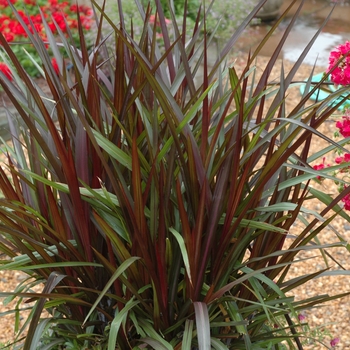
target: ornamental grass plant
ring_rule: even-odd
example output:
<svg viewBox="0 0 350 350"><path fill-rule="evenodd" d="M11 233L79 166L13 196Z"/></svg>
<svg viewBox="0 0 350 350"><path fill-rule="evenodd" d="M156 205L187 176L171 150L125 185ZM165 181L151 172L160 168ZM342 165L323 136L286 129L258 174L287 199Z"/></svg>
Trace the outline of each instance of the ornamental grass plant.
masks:
<svg viewBox="0 0 350 350"><path fill-rule="evenodd" d="M206 31L207 3L199 8L191 38L187 42L186 5L183 24L179 27L170 1L170 25L166 19L160 1L155 1L156 7L144 6L135 0L144 22L141 38L135 41L132 25L125 27L122 6L118 1L120 20L112 22L104 7L93 1L97 24L93 47L86 45L82 24L78 16L79 48L75 43L68 27L68 38L57 25L58 40L43 17L47 40L43 40L38 32L30 30L12 6L15 15L21 23L40 58L37 68L46 80L49 92L43 92L22 66L4 35L0 34L0 43L5 53L2 58L10 70L12 80L0 72L0 84L17 111L6 110L13 143L2 146L7 162L0 169L0 249L9 259L1 261L1 269L24 271L28 276L15 291L5 291L0 294L6 301L17 300L16 316L34 302L29 317L18 326L13 348L31 349L302 349L307 337L299 313L341 296L321 295L302 300L293 299L293 290L315 277L347 274L341 267L289 278L289 268L299 261L298 253L307 250L320 254L337 266L337 261L332 255L332 247L350 248L338 233L336 243L321 245L316 236L337 217L350 218L338 204L350 191L348 187L335 198L313 188L310 181L320 175L310 164L320 155L310 155L310 144L316 136L329 142L328 150L342 147L316 131L337 109L338 92L331 93L326 101L307 104L308 99L323 82L313 84L309 78L306 91L290 112L286 111L285 104L295 74L322 27L318 31L289 73L282 71L278 82L271 82L269 78L282 47L304 3L294 0L257 49L248 55L242 73L238 72L228 58L238 39L265 2L261 0L229 39L212 67L208 65L208 47L216 34L201 36ZM297 9L261 76L257 78L255 60L266 41L294 5ZM114 53L106 50L102 28L106 20L113 29ZM304 208L310 199L326 204L320 213ZM291 227L299 221L304 227L295 235ZM51 51L56 59L57 67L52 64ZM65 55L73 68L68 71Z"/></svg>

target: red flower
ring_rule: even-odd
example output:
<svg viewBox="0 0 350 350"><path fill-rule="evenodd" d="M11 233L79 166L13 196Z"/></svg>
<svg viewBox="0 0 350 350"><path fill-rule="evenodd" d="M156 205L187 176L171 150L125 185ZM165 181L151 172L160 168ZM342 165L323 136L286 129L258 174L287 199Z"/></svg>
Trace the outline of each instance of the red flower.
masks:
<svg viewBox="0 0 350 350"><path fill-rule="evenodd" d="M343 121L338 121L336 122L336 126L339 130L340 134L345 138L350 136L350 116L345 115L345 116L342 117Z"/></svg>
<svg viewBox="0 0 350 350"><path fill-rule="evenodd" d="M344 156L337 157L335 158L335 162L338 164L349 162L350 162L350 153L345 153Z"/></svg>
<svg viewBox="0 0 350 350"><path fill-rule="evenodd" d="M0 7L7 7L8 5L8 1L6 0L0 0ZM15 4L17 0L11 0L11 3L14 4Z"/></svg>
<svg viewBox="0 0 350 350"><path fill-rule="evenodd" d="M51 61L53 67L56 74L58 75L60 71L59 68L56 58L52 58Z"/></svg>
<svg viewBox="0 0 350 350"><path fill-rule="evenodd" d="M12 81L13 79L12 74L8 66L4 62L0 62L0 71L5 75L8 80Z"/></svg>
<svg viewBox="0 0 350 350"><path fill-rule="evenodd" d="M85 13L85 15L89 17L93 17L93 13L94 15L92 8L90 8L86 6Z"/></svg>
<svg viewBox="0 0 350 350"><path fill-rule="evenodd" d="M31 22L30 21L28 17L24 11L20 10L18 10L18 14L19 14L26 25L27 25Z"/></svg>
<svg viewBox="0 0 350 350"><path fill-rule="evenodd" d="M66 23L67 22L61 21L63 22L59 23L59 26L62 31L65 32L67 28Z"/></svg>
<svg viewBox="0 0 350 350"><path fill-rule="evenodd" d="M22 35L26 36L26 34L25 30L21 24L20 23L12 22L11 25L11 32L15 35Z"/></svg>
<svg viewBox="0 0 350 350"><path fill-rule="evenodd" d="M56 27L55 23L51 22L49 23L48 24L48 25L52 33L55 33L56 31Z"/></svg>
<svg viewBox="0 0 350 350"><path fill-rule="evenodd" d="M3 34L7 42L12 42L14 39L14 34L11 32L7 32L3 33Z"/></svg>
<svg viewBox="0 0 350 350"><path fill-rule="evenodd" d="M28 26L28 27L31 32L32 33L37 32L35 33L39 33L41 32L43 28L43 24L39 23L34 23L34 29L32 25Z"/></svg>
<svg viewBox="0 0 350 350"><path fill-rule="evenodd" d="M58 12L56 12L52 14L52 16L55 21L61 30L64 32L66 31L66 24L65 17L67 17L63 14Z"/></svg>
<svg viewBox="0 0 350 350"><path fill-rule="evenodd" d="M345 196L342 200L342 201L344 204L344 209L346 210L350 210L350 196L349 194ZM345 186L344 189L346 188Z"/></svg>
<svg viewBox="0 0 350 350"><path fill-rule="evenodd" d="M68 24L70 29L75 28L79 27L78 26L78 21L74 19L73 19L69 21L68 20Z"/></svg>
<svg viewBox="0 0 350 350"><path fill-rule="evenodd" d="M325 158L323 158L323 162L321 164L317 164L313 166L313 169L316 170L321 170L325 169L326 165L325 164ZM320 181L322 181L324 178L321 176L317 176L316 178ZM330 166L329 164L326 166Z"/></svg>

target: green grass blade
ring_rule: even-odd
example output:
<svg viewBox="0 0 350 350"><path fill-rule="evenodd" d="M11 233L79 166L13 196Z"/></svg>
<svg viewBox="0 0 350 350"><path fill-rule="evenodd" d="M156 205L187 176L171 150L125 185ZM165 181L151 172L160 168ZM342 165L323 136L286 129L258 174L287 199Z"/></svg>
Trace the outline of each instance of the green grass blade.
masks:
<svg viewBox="0 0 350 350"><path fill-rule="evenodd" d="M208 308L206 304L202 302L194 302L195 313L196 321L196 326L198 341L199 349L204 350L211 350L211 342L210 323L208 311Z"/></svg>
<svg viewBox="0 0 350 350"><path fill-rule="evenodd" d="M165 350L173 350L173 346L162 337L147 320L139 318L139 325L147 335L146 337L140 339L140 343L144 342L152 346L152 348L156 349Z"/></svg>
<svg viewBox="0 0 350 350"><path fill-rule="evenodd" d="M86 317L83 323L84 324L87 322L90 316L97 306L101 300L105 295L114 282L119 276L125 272L125 270L137 260L141 259L137 257L130 257L130 258L123 262L114 273L99 295Z"/></svg>
<svg viewBox="0 0 350 350"><path fill-rule="evenodd" d="M183 238L178 231L173 228L169 228L169 230L175 237L179 245L187 274L190 282L192 284L191 272L190 267L189 258L187 252L185 243Z"/></svg>
<svg viewBox="0 0 350 350"><path fill-rule="evenodd" d="M108 339L108 350L115 350L119 329L122 323L126 321L127 314L132 308L138 304L139 304L139 301L134 301L136 300L130 299L126 304L122 310L116 312L116 315L110 326L110 331Z"/></svg>
<svg viewBox="0 0 350 350"><path fill-rule="evenodd" d="M186 320L185 325L185 327L182 339L182 345L181 350L191 350L191 347L193 335L193 331L194 321L192 320Z"/></svg>
<svg viewBox="0 0 350 350"><path fill-rule="evenodd" d="M225 345L218 339L212 337L211 340L211 344L212 348L214 348L216 350L229 350L229 348Z"/></svg>
<svg viewBox="0 0 350 350"><path fill-rule="evenodd" d="M39 333L37 331L37 327L41 314L43 310L46 298L40 298L36 304L33 310L33 314L28 331L28 334L24 345L23 350L32 350L36 349L36 343L40 337ZM66 276L55 272L52 272L47 280L43 290L42 294L50 293Z"/></svg>

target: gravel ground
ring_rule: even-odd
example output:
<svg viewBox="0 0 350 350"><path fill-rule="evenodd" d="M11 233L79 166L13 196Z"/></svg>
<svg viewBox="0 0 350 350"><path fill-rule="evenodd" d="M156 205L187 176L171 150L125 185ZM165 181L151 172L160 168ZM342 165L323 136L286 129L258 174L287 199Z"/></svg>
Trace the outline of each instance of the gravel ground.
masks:
<svg viewBox="0 0 350 350"><path fill-rule="evenodd" d="M332 334L332 337L340 337L340 342L336 348L339 349L350 349L350 297L348 296L340 300L332 301L320 308L309 310L305 310L306 321L313 330L319 329L321 333L327 330ZM327 293L333 295L350 291L350 281L348 277L328 277L313 280L294 292L296 299L302 299ZM295 265L290 272L290 278L321 270L327 267L321 255L314 250L311 255L313 256L312 260L301 262ZM5 271L0 271L0 291L6 291L13 290L20 282L23 278L23 275L17 272ZM2 331L0 334L0 343L13 339L14 323L14 319L12 315L2 316L1 323ZM345 222L341 219L337 219L333 224L334 230L343 236L346 241L350 241L350 223ZM350 262L346 249L332 249L331 253L345 268L350 269ZM335 233L330 229L325 229L318 236L321 243L329 243L337 241ZM300 98L299 89L296 87L291 89L287 98L287 109L291 109ZM334 121L328 121L318 130L331 138L335 129ZM303 80L310 75L312 67L304 64L299 70L295 78L297 80ZM319 184L313 183L314 186L324 190L336 193L333 183L325 183ZM312 151L316 151L325 146L325 142L316 137L312 142ZM311 344L307 349L324 349L329 347L330 337L326 336L324 340L325 346L315 344ZM234 63L237 70L240 70L244 61L245 54L240 53L236 58ZM274 68L272 79L278 79L280 73L281 61ZM266 63L268 58L261 57L258 61L257 69L258 73ZM310 209L319 211L322 207L316 202L312 202ZM15 305L13 303L9 306L0 305L0 313L12 308ZM284 67L287 73L293 65L289 62L284 61ZM300 227L294 225L292 234L297 235L300 231ZM310 253L305 252L298 257L302 258L310 257ZM321 67L316 67L316 74L325 70ZM335 267L335 262L329 261L331 269Z"/></svg>

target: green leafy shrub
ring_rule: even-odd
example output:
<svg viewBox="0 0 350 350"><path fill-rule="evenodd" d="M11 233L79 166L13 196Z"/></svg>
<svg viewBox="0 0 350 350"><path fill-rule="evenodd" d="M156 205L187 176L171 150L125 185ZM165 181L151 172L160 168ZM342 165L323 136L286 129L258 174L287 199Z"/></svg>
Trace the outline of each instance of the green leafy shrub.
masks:
<svg viewBox="0 0 350 350"><path fill-rule="evenodd" d="M97 12L101 12L93 49L89 52L80 26L80 50L60 32L60 47L48 29L48 40L58 66L53 67L46 44L26 31L40 57L49 93L42 92L27 74L4 37L0 34L0 42L8 56L4 58L12 71L13 81L0 74L0 83L15 107L18 118L8 111L12 142L4 150L7 156L6 169L0 167L0 187L4 196L0 199L0 250L10 258L1 262L1 269L25 271L29 276L14 292L4 292L0 295L37 303L17 336L20 348L81 349L245 349L300 348L298 312L340 296L323 295L297 301L292 296L293 289L316 277L345 273L341 270L322 271L290 279L288 272L302 250L330 251L332 247L348 247L340 235L338 242L326 245L315 243L318 233L339 215L350 219L337 204L350 190L346 190L335 199L310 187L308 182L319 174L311 167L310 142L315 135L330 141L316 129L338 108L325 103L305 106L307 99L322 83L318 84L296 102L292 111L286 113L285 102L295 74L309 47L286 76L282 70L279 84L268 83L272 68L298 14L294 15L278 46L258 80L255 76L255 59L263 44L248 58L241 73L231 64L224 70L223 61L263 3L259 3L233 34L213 65L209 67L207 48L212 37L200 39L204 23L196 22L191 40L185 41L186 26L178 27L175 17L169 26L157 0L158 10L151 24L152 11L139 5L140 14L145 23L138 41L124 24L115 25L106 11L94 2ZM101 33L104 20L113 28L114 52L106 53ZM307 211L304 206L312 197L326 204L321 213ZM291 226L299 221L304 225L302 231L290 241L286 239ZM61 51L61 44L74 69L68 72ZM45 284L40 294L32 289ZM28 334L21 345L21 337L26 329ZM272 28L267 37L276 29L281 18ZM328 102L338 97L330 94ZM339 146L333 142L330 148Z"/></svg>

